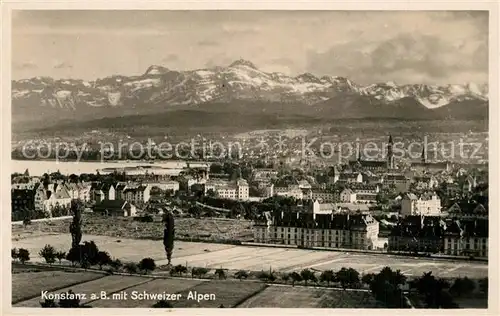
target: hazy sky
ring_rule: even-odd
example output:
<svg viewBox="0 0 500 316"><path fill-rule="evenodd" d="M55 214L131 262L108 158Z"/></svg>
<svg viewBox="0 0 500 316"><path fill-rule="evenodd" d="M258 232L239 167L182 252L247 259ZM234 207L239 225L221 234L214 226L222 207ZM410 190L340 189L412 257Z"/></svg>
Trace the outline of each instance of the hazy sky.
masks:
<svg viewBox="0 0 500 316"><path fill-rule="evenodd" d="M156 64L175 70L190 70L218 65L225 66L240 58L251 60L259 69L270 72L277 71L292 75L308 72L318 75L332 75L345 76L359 83L394 81L400 83L441 83L488 82L488 12L384 11L194 11L16 11L13 16L12 43L12 74L14 79L44 76L59 78L78 78L90 80L115 74L132 75L144 73L149 65Z"/></svg>

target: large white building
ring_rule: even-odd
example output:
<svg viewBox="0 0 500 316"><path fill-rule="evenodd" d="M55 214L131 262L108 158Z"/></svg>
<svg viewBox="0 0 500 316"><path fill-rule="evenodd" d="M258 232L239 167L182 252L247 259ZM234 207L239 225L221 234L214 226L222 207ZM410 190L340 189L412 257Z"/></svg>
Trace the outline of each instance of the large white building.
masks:
<svg viewBox="0 0 500 316"><path fill-rule="evenodd" d="M272 216L268 213L255 221L254 232L254 242L263 243L294 245L308 247L366 249L375 249L378 240L379 224L370 214L322 214L291 212L275 212Z"/></svg>
<svg viewBox="0 0 500 316"><path fill-rule="evenodd" d="M428 192L430 193L425 193L419 196L413 193L408 193L404 195L401 201L401 215L404 216L418 215L431 216L441 216L441 201L438 195L434 192Z"/></svg>
<svg viewBox="0 0 500 316"><path fill-rule="evenodd" d="M230 182L222 180L208 180L205 184L205 195L210 191L215 192L219 197L227 199L240 200L244 201L249 199L249 186L246 180L243 179L239 179L233 182Z"/></svg>

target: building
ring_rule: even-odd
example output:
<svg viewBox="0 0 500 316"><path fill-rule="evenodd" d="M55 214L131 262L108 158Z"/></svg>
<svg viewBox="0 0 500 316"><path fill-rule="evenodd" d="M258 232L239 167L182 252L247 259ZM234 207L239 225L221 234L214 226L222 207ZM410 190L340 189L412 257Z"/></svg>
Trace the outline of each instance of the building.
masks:
<svg viewBox="0 0 500 316"><path fill-rule="evenodd" d="M340 199L340 194L337 192L330 190L314 189L312 190L311 191L311 199L317 201L315 200L319 200L324 203L331 203L338 202Z"/></svg>
<svg viewBox="0 0 500 316"><path fill-rule="evenodd" d="M362 183L363 181L363 177L361 173L359 172L356 172L352 173L342 173L340 174L338 179L337 182L346 184L355 183Z"/></svg>
<svg viewBox="0 0 500 316"><path fill-rule="evenodd" d="M370 171L376 173L380 173L389 171L396 168L394 157L393 148L394 143L391 134L389 137L387 148L387 153L386 160L363 160L360 152L358 147L357 158L355 161L349 161L349 165L352 170L357 170Z"/></svg>
<svg viewBox="0 0 500 316"><path fill-rule="evenodd" d="M488 258L488 219L462 219L460 220L452 220L449 224L444 233L444 253L448 255L463 256L482 258Z"/></svg>
<svg viewBox="0 0 500 316"><path fill-rule="evenodd" d="M447 216L456 219L488 219L488 203L483 204L472 201L469 202L461 203L455 203L446 210Z"/></svg>
<svg viewBox="0 0 500 316"><path fill-rule="evenodd" d="M16 188L11 190L12 214L17 213L21 214L27 210L35 210L35 190L31 189L18 189Z"/></svg>
<svg viewBox="0 0 500 316"><path fill-rule="evenodd" d="M160 182L148 183L151 187L152 188L156 187L164 191L173 191L174 193L178 191L180 187L179 182L171 180L169 181L164 181Z"/></svg>
<svg viewBox="0 0 500 316"><path fill-rule="evenodd" d="M233 182L226 181L222 180L208 180L205 185L205 195L210 191L214 192L220 197L226 199L240 200L245 201L249 199L249 186L246 180L240 178Z"/></svg>
<svg viewBox="0 0 500 316"><path fill-rule="evenodd" d="M60 207L65 208L69 210L71 206L71 201L73 200L70 196L66 189L63 188L59 190L54 191L56 192L48 191L46 192L47 196L47 200L46 198L43 203L45 211L49 212L50 216L52 216L52 212L56 207Z"/></svg>
<svg viewBox="0 0 500 316"><path fill-rule="evenodd" d="M425 146L423 148L420 162L413 162L410 166L410 170L414 171L421 174L429 173L434 174L444 172L448 172L452 170L452 166L448 161L442 162L428 162L427 159L426 149Z"/></svg>
<svg viewBox="0 0 500 316"><path fill-rule="evenodd" d="M269 181L276 178L278 175L278 171L270 168L258 168L253 170L253 179L256 181Z"/></svg>
<svg viewBox="0 0 500 316"><path fill-rule="evenodd" d="M415 252L436 253L442 253L444 250L443 238L446 227L445 223L441 217L431 216L418 216L408 216L402 219L391 231L388 238L388 250L391 251Z"/></svg>
<svg viewBox="0 0 500 316"><path fill-rule="evenodd" d="M116 191L113 185L105 183L94 183L91 185L90 192L90 199L94 202L98 203L104 200L115 200L116 198Z"/></svg>
<svg viewBox="0 0 500 316"><path fill-rule="evenodd" d="M395 187L395 189L399 192L406 192L409 190L411 183L411 179L408 177L402 174L388 174L384 176L383 181L383 185L387 187Z"/></svg>
<svg viewBox="0 0 500 316"><path fill-rule="evenodd" d="M352 189L348 188L347 188L340 192L340 202L345 203L355 203L356 201L356 194Z"/></svg>
<svg viewBox="0 0 500 316"><path fill-rule="evenodd" d="M125 217L136 216L137 212L135 205L127 201L121 200L104 200L93 206L93 212L103 215L114 216L123 216Z"/></svg>
<svg viewBox="0 0 500 316"><path fill-rule="evenodd" d="M123 190L121 195L125 201L137 205L141 203L147 203L150 199L151 186L149 185L139 185L135 187L128 187L128 186Z"/></svg>
<svg viewBox="0 0 500 316"><path fill-rule="evenodd" d="M404 216L422 215L429 216L441 216L441 201L438 195L434 192L428 192L418 196L413 193L406 193L403 197L401 201L401 215Z"/></svg>
<svg viewBox="0 0 500 316"><path fill-rule="evenodd" d="M416 176L415 178L414 176L412 183L413 187L417 190L430 190L434 189L438 186L438 182L434 176Z"/></svg>
<svg viewBox="0 0 500 316"><path fill-rule="evenodd" d="M255 222L254 231L254 238L256 242L278 244L294 245L311 248L317 247L328 248L373 249L376 247L379 230L379 224L370 214L321 214L294 212L278 212L273 212L272 221L267 217Z"/></svg>

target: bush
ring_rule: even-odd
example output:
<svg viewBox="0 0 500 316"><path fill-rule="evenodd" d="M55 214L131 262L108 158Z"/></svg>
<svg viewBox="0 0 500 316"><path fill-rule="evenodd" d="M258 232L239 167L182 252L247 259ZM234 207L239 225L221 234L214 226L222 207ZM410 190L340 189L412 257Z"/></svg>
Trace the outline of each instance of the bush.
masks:
<svg viewBox="0 0 500 316"><path fill-rule="evenodd" d="M45 299L44 301L40 302L41 307L44 308L54 308L58 307L53 299Z"/></svg>
<svg viewBox="0 0 500 316"><path fill-rule="evenodd" d="M125 271L132 274L137 273L138 268L136 263L130 262L128 264L127 262L124 266Z"/></svg>
<svg viewBox="0 0 500 316"><path fill-rule="evenodd" d="M59 251L55 253L55 257L59 262L60 264L62 260L66 258L66 252L62 251Z"/></svg>
<svg viewBox="0 0 500 316"><path fill-rule="evenodd" d="M156 308L172 308L173 306L169 301L163 300L161 300L157 302L151 307Z"/></svg>
<svg viewBox="0 0 500 316"><path fill-rule="evenodd" d="M14 261L18 259L18 250L16 248L12 248L11 251L11 257Z"/></svg>
<svg viewBox="0 0 500 316"><path fill-rule="evenodd" d="M199 268L194 267L191 271L193 279L196 276L201 278L206 275L209 271L209 269L202 267L197 267Z"/></svg>
<svg viewBox="0 0 500 316"><path fill-rule="evenodd" d="M177 275L182 275L183 273L187 273L188 271L187 267L182 265L176 265L170 269L170 273L172 276Z"/></svg>
<svg viewBox="0 0 500 316"><path fill-rule="evenodd" d="M108 253L103 251L99 251L97 254L97 258L96 261L102 271L102 266L110 264L112 260Z"/></svg>
<svg viewBox="0 0 500 316"><path fill-rule="evenodd" d="M146 272L147 273L154 270L156 267L156 265L154 259L150 258L145 258L140 261L138 266L140 270L142 270Z"/></svg>
<svg viewBox="0 0 500 316"><path fill-rule="evenodd" d="M18 258L22 264L23 264L28 261L30 261L30 255L28 250L26 249L20 248L18 254Z"/></svg>
<svg viewBox="0 0 500 316"><path fill-rule="evenodd" d="M455 279L455 280L449 291L450 291L451 294L458 296L468 295L472 293L475 289L476 285L474 281L466 277L462 278L459 278Z"/></svg>
<svg viewBox="0 0 500 316"><path fill-rule="evenodd" d="M225 269L220 268L215 270L215 275L220 279L226 279L226 274L224 270Z"/></svg>
<svg viewBox="0 0 500 316"><path fill-rule="evenodd" d="M116 260L111 260L111 262L109 264L112 268L116 270L123 266L122 262L118 259L114 259Z"/></svg>
<svg viewBox="0 0 500 316"><path fill-rule="evenodd" d="M243 279L247 279L249 275L247 271L243 270L239 270L239 271L235 273L235 277L241 281Z"/></svg>
<svg viewBox="0 0 500 316"><path fill-rule="evenodd" d="M56 251L54 247L50 245L47 244L40 250L39 255L45 259L46 263L47 263L51 264L55 262L56 258Z"/></svg>

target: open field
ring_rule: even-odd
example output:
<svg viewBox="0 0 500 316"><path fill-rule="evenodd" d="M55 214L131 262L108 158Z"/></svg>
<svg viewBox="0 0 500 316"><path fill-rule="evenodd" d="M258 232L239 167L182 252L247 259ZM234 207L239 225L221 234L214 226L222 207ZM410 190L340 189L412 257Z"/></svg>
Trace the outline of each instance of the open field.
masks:
<svg viewBox="0 0 500 316"><path fill-rule="evenodd" d="M252 221L214 218L197 219L191 218L176 218L175 222L176 226L176 237L184 239L195 238L210 241L238 240L245 241L253 240ZM131 218L125 218L121 217L112 219L92 214L85 214L83 218L83 234L133 238L158 240L163 238L163 224L158 222L150 223L146 223L135 221ZM58 233L68 233L70 224L72 219L59 220L44 222L35 222L27 227L20 225L12 225L12 239L18 239L29 238L44 235Z"/></svg>
<svg viewBox="0 0 500 316"><path fill-rule="evenodd" d="M334 289L299 287L277 286L269 286L266 289L245 301L237 307L242 308L373 308L380 307L369 292L357 291L345 291L338 289Z"/></svg>
<svg viewBox="0 0 500 316"><path fill-rule="evenodd" d="M12 274L12 300L13 304L39 296L43 290L49 291L62 288L76 284L104 277L103 274L80 272L47 271L41 271L39 272L29 272Z"/></svg>
<svg viewBox="0 0 500 316"><path fill-rule="evenodd" d="M256 282L244 282L236 280L230 280L224 281L214 280L216 281L204 282L186 291L182 292L183 297L187 297L189 291L196 292L200 294L215 294L215 300L200 301L183 299L173 303L173 307L180 308L192 307L197 308L216 308L222 305L225 307L234 307L243 302L251 296L263 290L266 286L265 284Z"/></svg>
<svg viewBox="0 0 500 316"><path fill-rule="evenodd" d="M406 257L393 255L311 250L291 248L260 247L240 246L220 244L186 242L178 241L175 245L172 262L175 265L180 264L192 267L207 267L212 269L221 268L232 270L242 269L256 271L273 269L282 272L299 271L305 268L309 268L319 271L331 269L338 270L344 267L351 267L362 273L376 273L386 266L401 270L406 276L420 276L425 272L432 271L434 275L445 278L450 278L467 276L471 278L482 278L488 276L488 266L487 262L463 261L456 261L439 259ZM161 241L125 239L100 236L83 235L82 241L95 241L100 250L108 251L112 257L118 258L123 261L132 261L137 262L143 258L150 257L156 261L157 267L166 264L166 256ZM71 236L67 234L42 236L14 241L12 246L18 248L25 248L30 251L33 263L44 261L36 254L47 243L57 248L67 251L71 242Z"/></svg>

